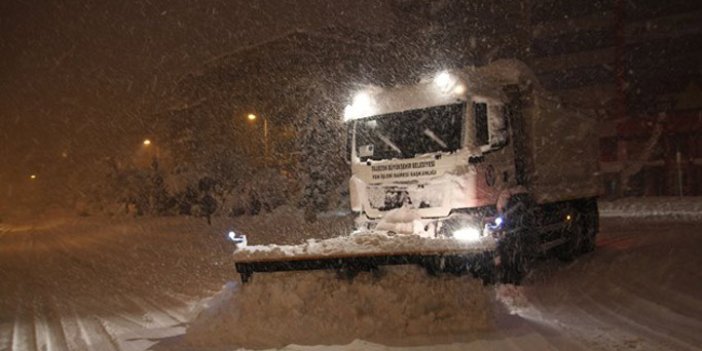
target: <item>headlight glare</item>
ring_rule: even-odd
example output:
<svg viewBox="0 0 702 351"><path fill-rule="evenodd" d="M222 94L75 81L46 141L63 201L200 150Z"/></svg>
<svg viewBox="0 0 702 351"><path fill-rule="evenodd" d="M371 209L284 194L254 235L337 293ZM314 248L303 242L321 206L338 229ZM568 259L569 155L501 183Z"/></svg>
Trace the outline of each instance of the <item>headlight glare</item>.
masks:
<svg viewBox="0 0 702 351"><path fill-rule="evenodd" d="M481 236L481 230L475 227L464 227L453 232L453 237L458 240L463 241L478 241Z"/></svg>

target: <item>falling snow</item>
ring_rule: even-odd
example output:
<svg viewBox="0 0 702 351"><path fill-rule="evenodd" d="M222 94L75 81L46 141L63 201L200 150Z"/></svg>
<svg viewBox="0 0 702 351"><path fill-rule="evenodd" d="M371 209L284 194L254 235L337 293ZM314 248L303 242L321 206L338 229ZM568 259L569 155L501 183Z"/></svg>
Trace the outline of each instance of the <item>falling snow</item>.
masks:
<svg viewBox="0 0 702 351"><path fill-rule="evenodd" d="M227 350L250 349L311 350L695 350L702 344L699 223L702 216L702 3L698 1L530 1L368 0L333 2L320 0L222 1L63 1L0 2L0 342L0 350ZM437 220L451 215L490 225L510 211L509 200L528 193L538 204L537 218L561 229L541 233L542 242L557 245L534 254L521 285L484 282L469 275L439 274L409 265L373 269L350 277L332 270L261 273L244 285L235 268L236 262L456 250L464 254L499 251L501 239L488 236L468 243L456 237L437 237ZM371 112L409 114L411 110L458 102L485 103L485 114L525 113L529 127L519 129L512 119L488 118L485 136L477 132L481 108L469 107L449 132L430 128L425 117L399 127L422 126L418 150L440 151L407 155L400 140L406 132L380 134L377 120L367 125L378 144L354 145L354 125L349 116L376 118ZM358 91L381 93L434 82L444 72L463 72L464 85L439 84L466 99L417 93L404 100L378 99L375 112L354 105ZM585 217L600 228L594 251L550 236L579 231ZM423 169L397 180L391 172L365 185L358 169L401 166L408 157ZM535 89L506 106L511 84ZM226 236L231 231L247 237L248 247L236 247ZM529 177L517 185L517 172ZM380 147L394 155L384 159Z"/></svg>

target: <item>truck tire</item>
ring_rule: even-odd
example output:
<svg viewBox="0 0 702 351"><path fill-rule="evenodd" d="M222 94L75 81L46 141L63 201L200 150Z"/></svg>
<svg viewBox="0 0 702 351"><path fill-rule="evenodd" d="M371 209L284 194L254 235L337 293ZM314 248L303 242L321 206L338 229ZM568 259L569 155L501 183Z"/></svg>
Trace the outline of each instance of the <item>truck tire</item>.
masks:
<svg viewBox="0 0 702 351"><path fill-rule="evenodd" d="M598 224L598 219L597 204L595 199L587 199L572 203L573 215L574 217L571 223L564 233L569 238L567 242L556 248L555 253L556 257L561 260L567 262L572 261L580 255L594 250Z"/></svg>
<svg viewBox="0 0 702 351"><path fill-rule="evenodd" d="M512 284L519 285L530 270L530 263L526 256L519 248L521 246L517 240L507 240L509 241L500 246L499 253L500 260L499 281L504 284Z"/></svg>
<svg viewBox="0 0 702 351"><path fill-rule="evenodd" d="M567 241L554 249L554 255L560 260L564 262L572 262L580 253L581 243L583 234L582 233L583 222L582 215L578 213L576 213L570 225L564 230L562 235L566 236Z"/></svg>
<svg viewBox="0 0 702 351"><path fill-rule="evenodd" d="M522 195L514 195L509 201L504 212L508 214L505 220L505 228L507 232L506 236L500 240L498 247L498 254L500 261L498 272L498 281L505 284L513 284L517 285L521 283L525 276L529 273L532 261L535 259L538 248L538 237L535 228L536 218L535 214L536 206L534 202L528 196Z"/></svg>
<svg viewBox="0 0 702 351"><path fill-rule="evenodd" d="M581 233L582 237L580 243L579 252L582 254L594 251L596 244L596 236L599 231L599 212L596 198L584 200L582 207L584 227Z"/></svg>

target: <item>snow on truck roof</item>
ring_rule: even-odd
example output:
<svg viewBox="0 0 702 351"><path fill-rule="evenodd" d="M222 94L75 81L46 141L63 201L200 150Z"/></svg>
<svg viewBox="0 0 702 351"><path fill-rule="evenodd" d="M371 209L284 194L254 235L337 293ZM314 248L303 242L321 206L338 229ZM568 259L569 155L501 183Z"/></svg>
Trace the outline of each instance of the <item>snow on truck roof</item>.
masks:
<svg viewBox="0 0 702 351"><path fill-rule="evenodd" d="M499 101L504 99L503 86L511 84L528 83L533 84L537 89L541 88L534 74L523 62L516 60L499 60L485 66L443 71L436 74L413 85L405 85L388 88L369 86L356 92L351 103L344 110L344 120L347 121L386 114L450 104L467 101L474 97L485 99L493 99Z"/></svg>

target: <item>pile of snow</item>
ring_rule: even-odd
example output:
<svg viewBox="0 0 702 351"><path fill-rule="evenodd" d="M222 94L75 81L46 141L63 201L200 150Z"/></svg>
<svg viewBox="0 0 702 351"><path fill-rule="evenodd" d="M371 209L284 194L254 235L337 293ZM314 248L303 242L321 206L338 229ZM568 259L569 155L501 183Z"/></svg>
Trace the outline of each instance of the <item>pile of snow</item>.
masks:
<svg viewBox="0 0 702 351"><path fill-rule="evenodd" d="M421 220L421 216L417 210L404 206L400 208L392 210L385 214L383 218L378 222L376 229L382 231L388 231L398 233L413 234L422 235L424 232L424 225Z"/></svg>
<svg viewBox="0 0 702 351"><path fill-rule="evenodd" d="M410 338L424 335L449 336L493 329L494 307L494 289L473 278L452 276L430 277L423 270L413 266L386 267L381 278L368 274L361 274L352 281L338 279L333 272L325 271L259 274L252 282L244 285L229 282L221 293L213 298L188 328L185 340L192 348L244 347L248 348L281 347L292 343L306 345L327 344L346 344L358 339L387 343L400 343Z"/></svg>
<svg viewBox="0 0 702 351"><path fill-rule="evenodd" d="M612 201L600 200L598 203L601 217L652 218L678 220L695 220L702 219L702 197L636 197L634 198L625 198Z"/></svg>
<svg viewBox="0 0 702 351"><path fill-rule="evenodd" d="M497 301L501 302L502 306L511 314L521 315L530 310L532 306L527 297L522 286L517 286L509 284L500 284L495 286L495 293Z"/></svg>
<svg viewBox="0 0 702 351"><path fill-rule="evenodd" d="M304 218L304 210L287 206L281 206L270 212L261 213L255 216L247 215L233 218L225 217L217 218L214 222L215 226L219 227L222 235L233 229L236 233L247 235L248 243L261 244L268 244L272 243L283 244L297 244L311 238L329 238L349 233L352 229L353 219L350 213L338 211L318 214L316 222L309 223Z"/></svg>
<svg viewBox="0 0 702 351"><path fill-rule="evenodd" d="M262 260L289 257L301 258L306 257L330 257L349 256L359 254L421 253L446 252L477 253L494 249L496 244L495 240L489 237L485 237L477 241L463 241L452 238L426 238L415 235L400 235L377 231L364 232L317 241L313 239L299 245L257 245L240 248L234 254L234 261Z"/></svg>

